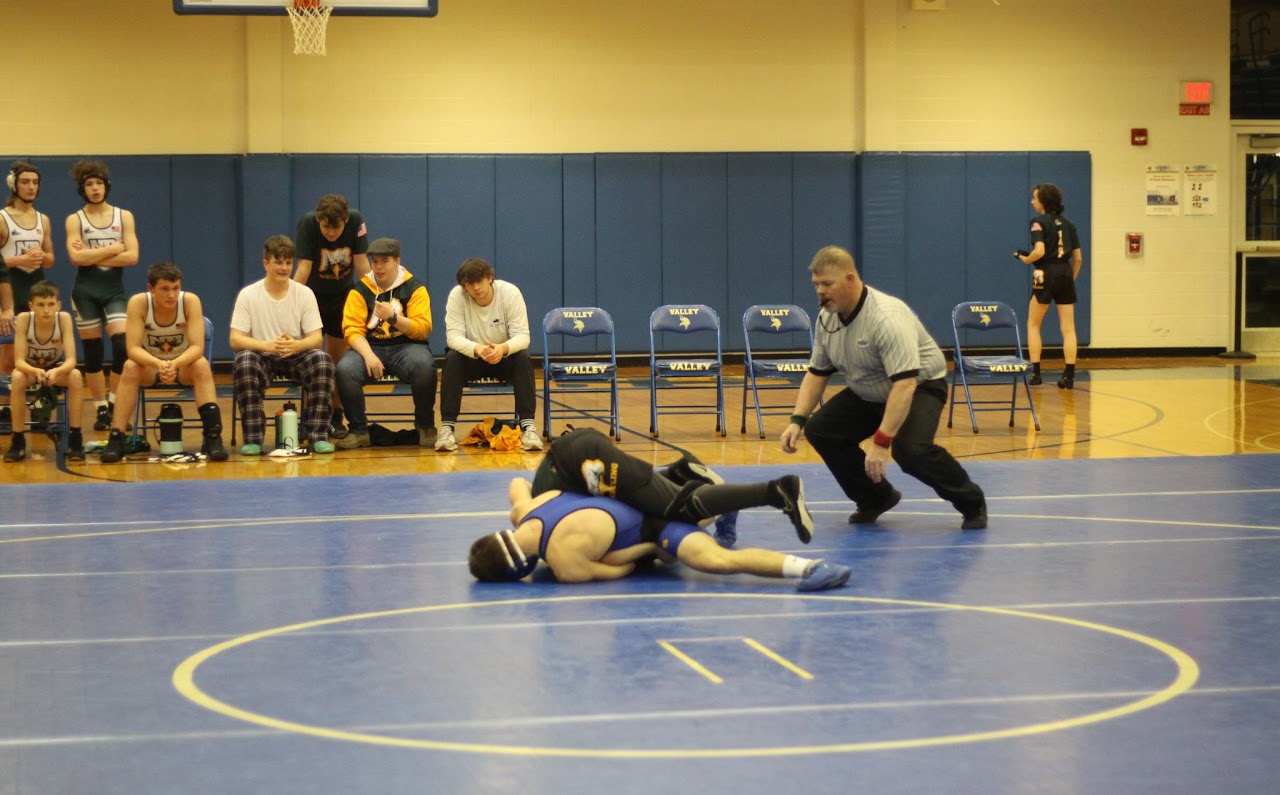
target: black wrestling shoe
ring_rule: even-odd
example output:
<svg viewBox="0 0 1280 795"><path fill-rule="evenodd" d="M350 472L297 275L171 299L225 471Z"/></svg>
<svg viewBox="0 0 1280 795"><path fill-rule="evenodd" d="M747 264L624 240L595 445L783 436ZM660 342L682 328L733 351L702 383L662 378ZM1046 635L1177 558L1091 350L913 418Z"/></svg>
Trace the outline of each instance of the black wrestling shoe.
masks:
<svg viewBox="0 0 1280 795"><path fill-rule="evenodd" d="M796 475L786 475L770 483L771 490L781 498L782 504L781 508L785 515L790 519L801 542L808 545L811 541L814 524L812 517L805 504L802 480Z"/></svg>
<svg viewBox="0 0 1280 795"><path fill-rule="evenodd" d="M119 462L124 458L125 452L125 438L123 433L113 429L110 433L106 446L100 456L101 463L108 464Z"/></svg>
<svg viewBox="0 0 1280 795"><path fill-rule="evenodd" d="M1034 386L1040 386L1043 382L1040 373L1033 373L1028 380L1029 385Z"/></svg>
<svg viewBox="0 0 1280 795"><path fill-rule="evenodd" d="M874 508L865 508L860 506L855 512L851 514L848 520L850 524L858 525L875 523L879 516L896 506L900 502L902 494L894 488L884 503Z"/></svg>
<svg viewBox="0 0 1280 795"><path fill-rule="evenodd" d="M205 454L210 461L220 462L228 460L229 454L224 445L220 434L205 436L203 440L201 452Z"/></svg>
<svg viewBox="0 0 1280 795"><path fill-rule="evenodd" d="M95 431L100 431L109 430L111 426L112 416L112 412L109 405L97 406L95 422L93 427Z"/></svg>
<svg viewBox="0 0 1280 795"><path fill-rule="evenodd" d="M1074 376L1069 376L1064 374L1058 381L1057 384L1058 388L1063 389L1067 389L1069 390L1074 388Z"/></svg>

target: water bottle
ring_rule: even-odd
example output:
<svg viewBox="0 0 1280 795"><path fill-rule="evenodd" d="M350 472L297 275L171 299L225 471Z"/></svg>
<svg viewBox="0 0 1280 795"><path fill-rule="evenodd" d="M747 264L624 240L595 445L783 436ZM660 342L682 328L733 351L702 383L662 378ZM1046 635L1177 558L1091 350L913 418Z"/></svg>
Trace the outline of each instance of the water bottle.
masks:
<svg viewBox="0 0 1280 795"><path fill-rule="evenodd" d="M183 452L183 427L184 419L180 404L174 403L165 403L161 405L157 421L159 425L160 433L159 451L163 455L179 454Z"/></svg>
<svg viewBox="0 0 1280 795"><path fill-rule="evenodd" d="M295 404L291 402L286 402L282 410L276 415L276 449L290 449L295 448L299 445L298 428L298 415Z"/></svg>

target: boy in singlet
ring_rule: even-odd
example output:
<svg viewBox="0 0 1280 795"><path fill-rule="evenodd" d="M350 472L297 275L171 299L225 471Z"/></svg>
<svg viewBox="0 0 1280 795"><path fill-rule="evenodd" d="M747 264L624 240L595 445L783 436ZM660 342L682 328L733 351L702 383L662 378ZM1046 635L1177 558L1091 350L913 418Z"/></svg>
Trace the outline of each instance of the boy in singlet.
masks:
<svg viewBox="0 0 1280 795"><path fill-rule="evenodd" d="M124 291L123 268L136 265L140 256L133 213L106 202L112 185L106 165L97 160L80 160L71 168L71 176L79 194L86 202L82 208L68 216L65 220L67 252L76 272L72 293L72 303L85 357L84 370L86 383L96 406L95 431L109 430L112 418L111 406L127 356L125 332L127 299ZM103 374L104 352L103 334L104 326L112 347L110 384Z"/></svg>
<svg viewBox="0 0 1280 795"><path fill-rule="evenodd" d="M470 550L469 565L473 576L484 582L518 581L532 572L538 559L546 560L559 582L572 583L618 579L631 574L641 560L657 554L665 560L675 559L696 570L716 574L748 573L764 577L794 579L799 591L822 590L842 586L851 574L847 566L757 548L725 549L706 532L693 524L668 522L660 529L636 509L611 498L591 497L551 490L534 498L529 481L516 477L509 486L513 529L478 538Z"/></svg>
<svg viewBox="0 0 1280 795"><path fill-rule="evenodd" d="M30 287L29 311L19 314L15 319L14 349L17 358L10 393L10 407L14 431L9 448L2 459L6 462L17 462L25 458L27 449L24 430L26 426L26 390L33 386L67 387L68 434L67 460L84 460L84 453L80 421L83 392L82 376L76 365L76 348L71 314L61 311L58 287L49 281L40 281Z"/></svg>
<svg viewBox="0 0 1280 795"><path fill-rule="evenodd" d="M172 262L158 262L149 267L147 291L131 297L127 306L125 336L129 358L124 364L119 382L109 438L100 459L105 465L123 459L125 434L129 418L134 414L139 386L150 386L156 383L193 385L203 432L202 452L212 461L225 461L229 457L221 439L222 423L210 361L204 357L205 339L204 317L201 300L195 294L181 290L182 272Z"/></svg>
<svg viewBox="0 0 1280 795"><path fill-rule="evenodd" d="M4 209L0 209L0 257L4 258L0 271L0 335L12 334L12 320L15 310L24 310L29 306L31 286L44 279L44 268L54 265L54 256L48 216L37 212L34 205L40 190L40 171L27 161L14 161L5 180L11 192ZM14 342L0 343L0 376L13 372L15 359ZM6 429L11 423L9 406L0 409L0 430Z"/></svg>

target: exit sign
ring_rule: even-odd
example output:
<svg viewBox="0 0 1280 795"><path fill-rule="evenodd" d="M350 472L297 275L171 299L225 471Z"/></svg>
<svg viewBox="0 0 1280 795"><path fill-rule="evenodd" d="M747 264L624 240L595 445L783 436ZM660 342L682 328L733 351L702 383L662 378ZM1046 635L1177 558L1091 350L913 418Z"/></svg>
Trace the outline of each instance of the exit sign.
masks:
<svg viewBox="0 0 1280 795"><path fill-rule="evenodd" d="M1212 102L1213 85L1211 81L1181 81L1180 86L1179 102L1183 104L1207 105Z"/></svg>

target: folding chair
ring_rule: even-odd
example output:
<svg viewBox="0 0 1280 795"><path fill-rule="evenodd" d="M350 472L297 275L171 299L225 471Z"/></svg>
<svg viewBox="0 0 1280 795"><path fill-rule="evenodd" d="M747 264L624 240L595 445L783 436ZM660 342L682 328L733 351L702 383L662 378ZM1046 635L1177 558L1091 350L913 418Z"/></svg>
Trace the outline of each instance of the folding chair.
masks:
<svg viewBox="0 0 1280 795"><path fill-rule="evenodd" d="M711 307L704 305L663 305L654 310L650 319L650 369L651 437L658 438L658 414L715 414L717 421L716 430L722 437L726 435L723 380L723 363L719 317ZM710 332L715 336L714 359L707 355L682 356L658 353L657 335L664 332L682 334ZM714 410L702 404L669 404L659 407L658 393L660 389L704 389L715 388L716 400ZM714 384L705 383L709 379L714 379ZM696 380L704 383L687 383Z"/></svg>
<svg viewBox="0 0 1280 795"><path fill-rule="evenodd" d="M194 386L179 384L170 385L157 383L147 387L139 387L135 411L134 425L135 433L144 439L149 426L158 433L158 420L148 420L147 403L164 403L195 400ZM213 361L213 325L209 317L203 318L205 338L204 355L211 365ZM184 414L183 429L202 427L202 423L197 413L189 417Z"/></svg>
<svg viewBox="0 0 1280 795"><path fill-rule="evenodd" d="M543 390L544 417L543 436L550 441L552 418L582 417L605 422L616 440L621 440L620 431L616 351L613 320L609 312L597 307L561 307L549 311L543 318ZM577 361L561 363L551 363L549 351L549 335L576 337L607 337L609 349L607 360ZM608 413L603 415L571 406L559 400L553 401L551 395L606 393L610 394Z"/></svg>
<svg viewBox="0 0 1280 795"><path fill-rule="evenodd" d="M54 443L57 469L65 469L65 454L69 432L69 408L67 404L68 391L66 387L55 386L51 387L57 397L57 401L47 422L36 421L30 401L38 394L39 387L29 387L24 397L28 403L27 421L23 429L13 429L38 434L46 434ZM5 383L4 405L9 405L9 394L12 387L11 383L6 376ZM29 441L27 450L31 450Z"/></svg>
<svg viewBox="0 0 1280 795"><path fill-rule="evenodd" d="M957 389L962 385L974 433L978 433L975 411L1003 411L1006 406L1010 413L1009 426L1013 428L1016 411L1030 411L1037 432L1040 427L1028 380L1032 365L1023 356L1017 315L1010 306L998 301L974 301L960 303L953 309L952 322L955 341L954 368L952 374L951 401L947 427L951 428ZM1014 346L1014 355L992 356L970 356L963 353L960 336L961 328L972 334L1012 329L990 342L1003 346L1007 345L1011 335ZM1007 380L1012 389L1009 400L975 400L972 395L972 387L980 383L1004 384ZM1024 407L1017 406L1018 386L1021 382L1027 395L1028 405Z"/></svg>
<svg viewBox="0 0 1280 795"><path fill-rule="evenodd" d="M795 403L761 405L759 391L782 390L794 391L808 370L813 341L811 321L805 310L795 305L755 305L748 308L743 315L743 323L745 346L745 364L742 399L741 433L745 433L749 390L757 421L759 437L765 439L762 416L790 415ZM752 333L774 335L802 334L801 340L787 339L807 342L806 355L802 357L759 359L752 347ZM779 353L775 348L764 353Z"/></svg>

